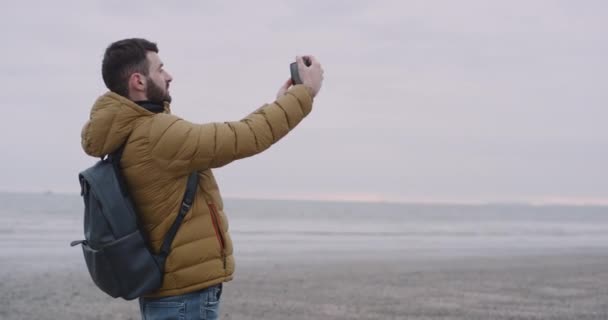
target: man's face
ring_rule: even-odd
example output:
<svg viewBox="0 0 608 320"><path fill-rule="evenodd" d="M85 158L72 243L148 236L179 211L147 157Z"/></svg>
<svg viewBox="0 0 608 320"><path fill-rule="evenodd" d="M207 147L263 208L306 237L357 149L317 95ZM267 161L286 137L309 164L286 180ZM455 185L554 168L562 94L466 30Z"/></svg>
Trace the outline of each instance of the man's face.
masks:
<svg viewBox="0 0 608 320"><path fill-rule="evenodd" d="M149 101L162 104L164 102L171 102L171 97L169 91L169 85L172 80L171 75L164 70L163 65L157 53L153 52L147 52L147 59L149 63L149 73L146 79L146 94Z"/></svg>

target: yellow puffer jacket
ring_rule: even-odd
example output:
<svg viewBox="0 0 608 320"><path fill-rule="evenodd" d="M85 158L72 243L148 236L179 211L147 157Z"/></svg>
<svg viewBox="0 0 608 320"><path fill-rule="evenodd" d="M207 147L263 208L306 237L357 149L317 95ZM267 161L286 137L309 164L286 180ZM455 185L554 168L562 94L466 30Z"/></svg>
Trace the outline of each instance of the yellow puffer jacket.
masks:
<svg viewBox="0 0 608 320"><path fill-rule="evenodd" d="M254 155L263 151L283 137L311 111L312 99L305 86L297 85L273 103L265 105L242 120L234 122L197 124L189 122L169 113L169 105L165 104L165 112L155 114L119 95L109 92L98 98L91 110L90 119L85 125L82 132L82 146L85 152L91 156L100 157L113 152L126 143L121 163L130 193L136 205L141 222L149 237L153 250L159 251L163 239L178 213L185 189L188 175L195 170L199 171L199 184L193 205L184 220L172 244L172 248L166 262L164 280L161 288L150 296L157 297L183 294L231 280L235 268L232 243L228 230L228 221L223 209L222 199L211 169L223 166L235 160Z"/></svg>

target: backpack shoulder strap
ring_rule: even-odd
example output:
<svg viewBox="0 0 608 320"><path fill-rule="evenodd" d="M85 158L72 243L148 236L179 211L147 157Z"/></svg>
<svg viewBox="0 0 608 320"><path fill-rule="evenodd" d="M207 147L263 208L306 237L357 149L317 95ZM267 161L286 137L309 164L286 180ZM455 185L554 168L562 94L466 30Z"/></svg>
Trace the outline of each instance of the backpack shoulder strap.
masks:
<svg viewBox="0 0 608 320"><path fill-rule="evenodd" d="M181 205L180 210L174 222L167 233L165 237L160 251L160 255L163 260L168 256L170 249L171 245L182 222L186 214L189 210L193 202L196 193L196 189L198 184L198 172L196 171L191 173L188 179L187 185L183 200Z"/></svg>
<svg viewBox="0 0 608 320"><path fill-rule="evenodd" d="M110 162L114 168L115 174L119 184L121 193L124 197L128 197L128 190L126 181L122 173L120 164L126 144L125 142L119 149L112 153L107 155L107 158Z"/></svg>

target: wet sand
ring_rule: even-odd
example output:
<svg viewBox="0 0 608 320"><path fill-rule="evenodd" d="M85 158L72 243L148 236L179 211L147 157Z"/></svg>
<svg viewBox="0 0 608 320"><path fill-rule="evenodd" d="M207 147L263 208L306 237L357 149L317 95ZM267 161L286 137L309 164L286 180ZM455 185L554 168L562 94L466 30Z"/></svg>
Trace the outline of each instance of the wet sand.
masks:
<svg viewBox="0 0 608 320"><path fill-rule="evenodd" d="M225 285L221 308L222 319L608 319L608 253L595 250L559 251L544 253L522 251L506 254L490 254L473 250L461 250L460 254L453 252L449 255L414 251L397 255L367 252L342 256L338 254L321 257L312 253L282 260L281 255L247 257L238 262L236 278ZM140 319L136 301L127 301L106 297L90 282L80 255L45 253L26 249L8 259L6 254L1 257L0 284L0 319Z"/></svg>

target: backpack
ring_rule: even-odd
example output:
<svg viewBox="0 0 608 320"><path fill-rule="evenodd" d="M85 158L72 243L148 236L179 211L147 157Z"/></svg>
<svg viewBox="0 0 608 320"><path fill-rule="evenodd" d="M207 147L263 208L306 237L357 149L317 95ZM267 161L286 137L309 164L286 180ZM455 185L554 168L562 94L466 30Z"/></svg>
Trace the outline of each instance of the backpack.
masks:
<svg viewBox="0 0 608 320"><path fill-rule="evenodd" d="M120 170L120 161L124 147L123 145L118 151L103 158L93 166L81 172L79 178L84 205L84 230L85 240L73 241L70 246L81 244L87 268L94 283L103 291L114 298L121 297L127 300L134 299L159 288L162 284L165 262L170 250L171 244L181 223L193 202L198 182L198 173L194 172L189 175L186 189L179 213L165 237L159 253L155 254L147 244L145 234L139 227L136 211L133 203L129 196L124 178Z"/></svg>

